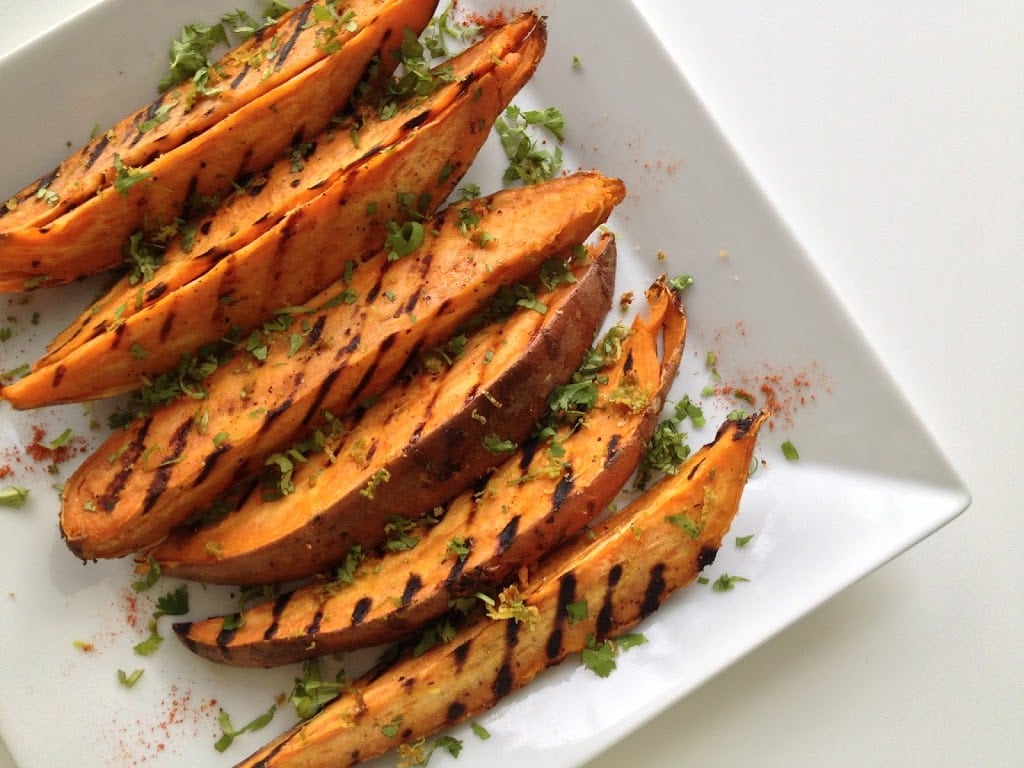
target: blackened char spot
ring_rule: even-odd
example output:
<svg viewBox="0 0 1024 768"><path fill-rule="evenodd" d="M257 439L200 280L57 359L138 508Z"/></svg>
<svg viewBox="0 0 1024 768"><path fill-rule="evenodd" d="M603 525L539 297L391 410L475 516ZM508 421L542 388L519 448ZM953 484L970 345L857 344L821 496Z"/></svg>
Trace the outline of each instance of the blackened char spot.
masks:
<svg viewBox="0 0 1024 768"><path fill-rule="evenodd" d="M302 425L305 426L315 419L319 418L320 410L323 402L333 385L338 376L342 373L343 367L333 369L320 385L313 403L302 419Z"/></svg>
<svg viewBox="0 0 1024 768"><path fill-rule="evenodd" d="M372 599L367 596L363 596L354 606L351 618L351 622L353 626L357 626L363 622L368 614L372 605Z"/></svg>
<svg viewBox="0 0 1024 768"><path fill-rule="evenodd" d="M688 474L687 477L688 480L692 480L700 469L706 459L701 459L701 461L697 462Z"/></svg>
<svg viewBox="0 0 1024 768"><path fill-rule="evenodd" d="M609 588L614 588L620 580L623 572L623 565L616 563L609 571L608 579L607 581Z"/></svg>
<svg viewBox="0 0 1024 768"><path fill-rule="evenodd" d="M183 644L192 652L196 652L198 645L194 639L189 634L193 625L191 621L175 622L172 626L173 630Z"/></svg>
<svg viewBox="0 0 1024 768"><path fill-rule="evenodd" d="M456 663L456 673L460 672L468 657L472 644L472 640L467 640L456 647L453 653L453 657Z"/></svg>
<svg viewBox="0 0 1024 768"><path fill-rule="evenodd" d="M459 88L459 96L469 92L471 85L479 78L479 74L475 72L470 72L461 82Z"/></svg>
<svg viewBox="0 0 1024 768"><path fill-rule="evenodd" d="M500 533L498 543L499 544L498 551L499 554L504 554L514 541L517 534L520 520L520 516L516 515L507 523Z"/></svg>
<svg viewBox="0 0 1024 768"><path fill-rule="evenodd" d="M51 387L56 388L60 386L66 374L67 370L66 366L63 364L58 364L51 380Z"/></svg>
<svg viewBox="0 0 1024 768"><path fill-rule="evenodd" d="M144 451L146 438L153 419L149 418L142 423L136 436L123 452L119 451L120 455L121 467L109 483L97 501L99 507L107 512L113 511L129 478L133 476L136 462Z"/></svg>
<svg viewBox="0 0 1024 768"><path fill-rule="evenodd" d="M641 607L641 616L646 617L652 613L657 609L666 590L666 583L664 579L665 564L659 563L651 569L650 576Z"/></svg>
<svg viewBox="0 0 1024 768"><path fill-rule="evenodd" d="M151 102L141 117L135 121L138 128L136 135L133 138L130 146L135 146L141 139L145 132L143 126L147 123L153 125L152 121L157 119L159 109L164 104L164 95Z"/></svg>
<svg viewBox="0 0 1024 768"><path fill-rule="evenodd" d="M401 603L403 607L408 606L417 593L422 589L423 585L422 578L416 574L410 574L405 586L401 599Z"/></svg>
<svg viewBox="0 0 1024 768"><path fill-rule="evenodd" d="M701 570L711 565L715 560L717 553L717 549L705 546L701 550L698 556L697 561L698 570Z"/></svg>
<svg viewBox="0 0 1024 768"><path fill-rule="evenodd" d="M226 629L222 628L218 634L216 640L216 645L222 649L222 652L226 651L226 647L230 645L237 632L237 627L230 629Z"/></svg>
<svg viewBox="0 0 1024 768"><path fill-rule="evenodd" d="M158 338L161 343L166 342L170 335L176 320L176 312L169 312L162 325L159 332Z"/></svg>
<svg viewBox="0 0 1024 768"><path fill-rule="evenodd" d="M562 647L563 631L560 626L554 629L549 635L546 642L546 655L549 661L554 661L559 657Z"/></svg>
<svg viewBox="0 0 1024 768"><path fill-rule="evenodd" d="M466 714L466 706L460 702L456 701L450 704L447 711L447 720L450 724L456 722Z"/></svg>
<svg viewBox="0 0 1024 768"><path fill-rule="evenodd" d="M516 620L507 620L505 623L506 634L505 638L507 649L510 649L514 647L518 644L520 631L520 623Z"/></svg>

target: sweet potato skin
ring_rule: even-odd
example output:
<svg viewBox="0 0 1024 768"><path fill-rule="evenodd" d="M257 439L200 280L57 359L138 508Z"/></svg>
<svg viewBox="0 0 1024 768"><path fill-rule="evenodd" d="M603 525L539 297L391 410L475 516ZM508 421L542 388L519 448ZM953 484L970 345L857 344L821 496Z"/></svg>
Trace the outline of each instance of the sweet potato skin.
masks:
<svg viewBox="0 0 1024 768"><path fill-rule="evenodd" d="M394 641L446 613L450 601L496 586L576 532L610 504L636 468L660 413L683 351L686 324L680 296L661 279L648 292L651 307L648 319L638 317L622 343L620 360L601 372L597 401L579 426L564 425L550 444L561 446L562 471L551 473L546 444L531 445L509 459L478 488L470 489L445 506L439 520L411 532L420 539L413 551L367 556L350 585L333 582L311 584L244 611L242 626L231 632L222 631L223 617L175 625L175 631L188 648L206 658L238 666L272 666ZM650 393L645 408L635 409L614 400L615 393L632 385ZM457 557L449 548L454 539L469 551ZM405 595L400 604L381 597L387 595ZM168 570L158 548L154 556Z"/></svg>
<svg viewBox="0 0 1024 768"><path fill-rule="evenodd" d="M656 611L670 594L690 583L713 559L738 509L762 416L725 424L713 442L693 455L675 476L669 476L595 530L594 537L578 536L543 560L520 593L525 606L536 611L533 621L482 619L458 633L454 639L367 675L308 721L300 723L240 763L235 768L342 768L360 763L479 714L536 677L543 670L586 648L590 637L601 641L625 632ZM695 536L667 518L685 514L694 524ZM585 605L585 616L569 618L568 604ZM385 727L394 721L402 724L397 734Z"/></svg>
<svg viewBox="0 0 1024 768"><path fill-rule="evenodd" d="M505 458L486 449L488 437L519 444L527 437L544 408L549 393L577 368L611 305L616 264L614 242L606 236L590 264L579 270L576 282L550 294L539 294L548 307L546 314L522 308L516 316L473 334L464 353L443 376L421 374L406 385L388 389L332 451L333 458L323 453L312 456L293 473L294 493L268 503L256 487L238 509L217 524L175 533L149 554L167 575L207 582L244 585L278 583L311 576L340 562L354 544L367 550L383 543L388 536L386 526L394 515L413 522L454 496ZM367 494L367 484L380 477L387 477Z"/></svg>
<svg viewBox="0 0 1024 768"><path fill-rule="evenodd" d="M291 210L319 195L326 187L339 182L341 176L362 166L372 155L396 144L408 134L410 121L421 122L443 113L459 98L464 96L461 82L493 70L495 62L522 48L524 40L532 35L544 39L543 23L532 14L525 14L503 26L467 50L435 68L435 76L441 81L449 71L452 82L441 85L427 96L417 96L412 103L397 103L398 115L388 118L381 115L379 88L370 89L354 107L356 113L302 144L301 158L282 157L272 167L260 173L258 185L234 192L213 212L197 220L188 237L177 236L168 243L160 265L151 279L141 283L126 275L49 344L46 355L34 363L34 370L51 369L74 349L115 328L136 313L151 306L212 268L218 259L245 246L280 223ZM370 184L357 183L349 194L352 210L359 209L358 194L369 195ZM384 197L389 183L381 182L378 197ZM430 190L436 199L442 198L445 189ZM460 175L453 172L449 177L449 187ZM401 186L402 192L415 193L413 187ZM321 269L330 269L332 262L327 259ZM393 175L401 172L401 168L392 168ZM252 330L240 325L243 333Z"/></svg>
<svg viewBox="0 0 1024 768"><path fill-rule="evenodd" d="M281 306L300 305L344 273L347 261L367 259L384 244L387 221L405 219L397 191L429 196L437 204L452 191L486 139L489 127L534 71L545 49L543 27L536 18L525 26L536 31L521 40L521 49L509 52L486 75L462 82L460 98L438 115L420 113L405 121L412 126L401 142L370 154L368 159L311 200L289 212L277 225L236 251L224 255L215 248L201 258L216 261L208 271L166 295L160 282L146 289L160 297L156 302L125 318L91 341L0 390L0 394L18 409L117 395L137 387L141 377L154 377L176 366L182 355L229 334L232 329L252 329ZM344 243L344 254L338 253L338 243Z"/></svg>
<svg viewBox="0 0 1024 768"><path fill-rule="evenodd" d="M317 308L350 291L354 300L305 317L318 330L316 341L292 356L287 337L271 341L265 361L222 365L206 382L206 397L201 401L179 397L109 438L68 480L62 500L61 529L71 550L84 559L121 556L152 547L209 501L258 468L263 457L296 441L298 434L316 426L324 409L338 416L385 388L412 355L448 336L503 284L518 281L537 268L543 259L582 241L605 220L626 192L621 182L588 171L521 190L507 190L478 202L482 225L497 238L487 249L461 233L455 205L424 227L424 242L416 251L392 263L384 252L354 270L350 284L335 285L310 304Z"/></svg>
<svg viewBox="0 0 1024 768"><path fill-rule="evenodd" d="M0 292L64 283L122 264L122 246L136 229L169 225L191 197L225 194L231 190L230 181L246 173L260 171L286 153L297 137L314 135L324 130L357 86L370 59L384 47L383 66L391 68L404 26L422 31L435 9L437 0L358 0L348 4L361 25L355 32L339 28L340 51L329 56L317 41L324 22L312 22L311 2L290 12L256 41L226 55L238 71L215 97L202 98L188 111L182 105L193 100L194 85L180 86L128 118L67 160L58 170L20 192L14 213L0 220ZM124 193L115 189L116 163L150 175ZM42 184L61 201L49 208L34 195ZM167 121L146 132L139 128L168 107ZM262 67L249 66L244 62L262 58ZM270 75L264 81L260 72L264 66Z"/></svg>

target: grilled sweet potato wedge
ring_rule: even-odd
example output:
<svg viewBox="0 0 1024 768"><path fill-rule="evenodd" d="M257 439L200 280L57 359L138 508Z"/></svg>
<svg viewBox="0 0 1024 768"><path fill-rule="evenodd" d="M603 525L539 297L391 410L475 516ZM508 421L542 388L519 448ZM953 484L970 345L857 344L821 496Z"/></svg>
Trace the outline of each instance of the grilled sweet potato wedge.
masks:
<svg viewBox="0 0 1024 768"><path fill-rule="evenodd" d="M378 220L389 215L387 200L394 200L398 192L415 199L427 193L436 207L461 177L474 141L448 161L452 166L439 187L431 177L426 184L409 174L393 178L375 178L373 168L383 164L372 157L397 144L420 124L447 118L455 101L468 98L465 84L480 78L511 54L534 56L524 45L532 37L531 47L539 51L544 38L543 24L533 14L525 14L431 71L433 90L424 96L414 92L383 111L381 104L391 83L368 91L359 101L355 113L305 143L300 143L257 178L259 183L236 191L214 211L190 225L181 235L169 241L151 278L140 280L140 274L126 275L49 344L47 354L33 365L36 371L50 370L72 351L90 342L92 350L105 343L96 338L114 331L136 313L167 302L172 293L213 268L219 260L249 244L278 225L294 209L322 194L329 187L350 182L349 176L367 173L372 177L349 184L346 221L357 232L368 222L362 212L372 201L378 204ZM292 290L278 288L261 303L256 297L245 297L244 308L226 309L225 320L248 332L254 318L278 308L267 304L271 297L279 302L299 304L314 292L300 284ZM342 275L343 260L323 258L305 264L300 274L318 288ZM417 143L429 142L437 124L418 132ZM366 230L367 234L383 243L383 228ZM414 148L411 143L396 150L407 154ZM504 91L511 92L516 86L511 83Z"/></svg>
<svg viewBox="0 0 1024 768"><path fill-rule="evenodd" d="M54 285L118 266L123 262L122 247L136 229L155 230L172 223L190 197L227 194L232 178L270 166L301 138L313 136L325 129L358 85L372 57L381 52L381 66L390 69L397 63L390 53L400 47L405 27L421 32L436 8L436 0L351 0L342 14L323 11L331 4L310 0L228 54L209 70L209 78L201 89L194 81L178 85L89 143L51 172L15 195L0 211L0 291L17 291L40 285Z"/></svg>
<svg viewBox="0 0 1024 768"><path fill-rule="evenodd" d="M311 576L342 561L352 546L369 549L385 542L406 547L412 541L403 530L494 468L528 436L554 388L569 379L590 345L611 305L616 263L613 239L606 235L593 258L561 278L558 285L535 295L544 307L519 308L507 321L487 325L469 336L459 356L441 372L431 365L385 392L377 402L350 423L330 450L306 455L295 448L284 454L295 459L283 496L277 468L271 473L272 493L258 484L237 509L213 525L176 533L150 553L165 574L207 582L244 585L269 584Z"/></svg>
<svg viewBox="0 0 1024 768"><path fill-rule="evenodd" d="M608 217L625 192L621 182L590 171L521 189L509 189L471 203L456 203L421 227L422 241L412 252L393 261L388 250L352 269L352 275L309 302L310 312L291 316L294 326L265 336L257 356L240 349L237 357L217 368L200 390L176 398L112 436L68 478L62 500L61 529L70 549L84 559L115 557L150 548L228 488L257 471L267 455L290 446L321 424L325 411L341 417L364 400L383 391L412 356L448 337L503 285L522 280L548 258L584 241ZM476 229L468 229L465 209L473 217Z"/></svg>
<svg viewBox="0 0 1024 768"><path fill-rule="evenodd" d="M529 15L518 22L508 35L502 35L504 58L494 58L491 46L480 47L482 72L460 81L449 104L437 112L421 111L404 121L401 140L387 147L375 147L363 161L281 218L279 222L247 244L226 254L214 247L198 259L213 262L206 271L167 293L159 280L147 290L156 300L133 314L122 316L129 301L112 310L118 319L100 334L0 391L17 408L104 397L136 388L142 376L152 377L177 366L183 354L230 334L232 329L251 329L280 307L300 305L349 269L348 264L372 257L389 236L388 223L422 215L408 207L408 197L438 205L452 191L486 139L489 127L534 71L544 49L544 29L537 18Z"/></svg>
<svg viewBox="0 0 1024 768"><path fill-rule="evenodd" d="M569 655L628 630L657 609L669 594L689 584L713 559L738 510L762 417L726 422L713 442L694 454L674 476L666 476L626 508L595 529L593 540L583 534L551 553L529 577L528 585L508 587L498 601L523 601L510 619L483 618L460 632L448 643L436 645L418 656L410 655L361 679L311 719L291 729L242 762L236 768L341 768L355 765L478 714Z"/></svg>
<svg viewBox="0 0 1024 768"><path fill-rule="evenodd" d="M446 612L450 601L501 583L576 532L609 506L636 467L658 418L682 354L686 325L680 298L662 279L647 292L652 306L648 318L636 318L628 335L621 326L613 329L588 360L605 358L599 370L590 362L579 380L597 396L582 419L560 423L554 436L539 438L509 459L479 487L460 494L433 520L408 533L417 543L414 549L368 556L355 568L343 569L341 580L310 584L245 610L233 631L225 631L223 617L174 625L178 636L191 650L209 659L239 666L270 666L397 640ZM176 573L164 553L166 544L153 553L166 572ZM206 538L200 534L194 546L200 552ZM367 549L356 549L351 556L358 560Z"/></svg>

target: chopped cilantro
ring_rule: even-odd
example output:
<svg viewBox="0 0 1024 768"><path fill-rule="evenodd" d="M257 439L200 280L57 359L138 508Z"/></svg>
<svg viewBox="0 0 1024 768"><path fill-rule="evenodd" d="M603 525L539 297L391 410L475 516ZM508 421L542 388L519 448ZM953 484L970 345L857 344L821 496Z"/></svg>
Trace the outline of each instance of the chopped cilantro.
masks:
<svg viewBox="0 0 1024 768"><path fill-rule="evenodd" d="M735 543L736 547L740 548L744 547L754 538L754 534L751 534L743 536L735 536Z"/></svg>
<svg viewBox="0 0 1024 768"><path fill-rule="evenodd" d="M722 592L733 590L737 583L745 582L749 582L750 580L746 578L738 576L732 576L724 572L713 584L712 587L715 591Z"/></svg>
<svg viewBox="0 0 1024 768"><path fill-rule="evenodd" d="M471 730L476 736L482 740L486 740L490 738L490 733L486 728L474 720L470 725Z"/></svg>
<svg viewBox="0 0 1024 768"><path fill-rule="evenodd" d="M701 527L685 514L666 515L666 521L678 527L689 535L692 539L697 540L701 532Z"/></svg>
<svg viewBox="0 0 1024 768"><path fill-rule="evenodd" d="M319 662L315 657L304 662L302 666L302 678L295 678L295 683L289 697L298 717L302 720L306 720L314 716L328 703L337 697L351 686L351 682L345 674L343 670L339 672L335 680L326 680L322 678Z"/></svg>
<svg viewBox="0 0 1024 768"><path fill-rule="evenodd" d="M573 624L584 620L589 617L587 600L572 601L566 605L566 617L569 624Z"/></svg>
<svg viewBox="0 0 1024 768"><path fill-rule="evenodd" d="M136 669L132 672L130 674L121 669L117 669L117 677L120 684L127 688L132 688L138 681L144 673L144 669Z"/></svg>
<svg viewBox="0 0 1024 768"><path fill-rule="evenodd" d="M224 752L231 744L236 737L245 733L258 730L268 724L273 718L277 708L276 702L267 711L240 728L236 729L232 726L230 718L227 712L221 708L218 720L222 730L222 737L213 745L218 752Z"/></svg>
<svg viewBox="0 0 1024 768"><path fill-rule="evenodd" d="M787 439L780 445L784 456L789 461L795 461L799 459L799 454L796 448L791 441Z"/></svg>
<svg viewBox="0 0 1024 768"><path fill-rule="evenodd" d="M401 716L396 716L392 721L381 727L381 733L388 738L395 738L399 733L403 720Z"/></svg>
<svg viewBox="0 0 1024 768"><path fill-rule="evenodd" d="M593 634L588 636L586 646L581 652L581 660L586 667L601 677L608 677L617 666L615 659L621 652L642 644L646 643L646 637L638 633L630 633L614 639L609 639L599 644Z"/></svg>
<svg viewBox="0 0 1024 768"><path fill-rule="evenodd" d="M562 151L557 145L551 152L542 148L543 143L531 137L530 128L541 125L560 141L564 138L564 119L558 109L524 111L512 104L505 109L504 116L497 119L493 125L509 163L503 175L503 181L507 184L519 181L530 184L553 178L562 165Z"/></svg>
<svg viewBox="0 0 1024 768"><path fill-rule="evenodd" d="M4 488L0 488L0 506L11 508L21 508L26 502L30 491L26 488L15 486L9 486Z"/></svg>
<svg viewBox="0 0 1024 768"><path fill-rule="evenodd" d="M503 439L495 433L491 433L484 437L483 442L484 448L491 453L496 455L500 454L511 453L516 450L516 444L510 440Z"/></svg>
<svg viewBox="0 0 1024 768"><path fill-rule="evenodd" d="M397 515L390 515L385 526L385 532L388 536L384 546L390 551L408 551L416 547L420 541L419 537L412 534L416 527L416 522Z"/></svg>
<svg viewBox="0 0 1024 768"><path fill-rule="evenodd" d="M113 165L115 173L113 181L113 186L117 193L122 196L126 196L131 187L147 179L151 176L150 172L144 171L124 165L120 154L114 154L113 159Z"/></svg>

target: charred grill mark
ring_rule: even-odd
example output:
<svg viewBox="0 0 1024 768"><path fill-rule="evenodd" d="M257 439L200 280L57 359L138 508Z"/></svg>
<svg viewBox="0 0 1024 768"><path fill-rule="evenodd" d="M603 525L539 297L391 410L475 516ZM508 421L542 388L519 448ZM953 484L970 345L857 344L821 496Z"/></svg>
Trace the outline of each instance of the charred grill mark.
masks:
<svg viewBox="0 0 1024 768"><path fill-rule="evenodd" d="M701 459L691 470L688 474L687 477L688 480L692 480L703 464L706 459Z"/></svg>
<svg viewBox="0 0 1024 768"><path fill-rule="evenodd" d="M432 110L427 109L414 116L403 123L400 130L403 132L411 131L427 122L432 117Z"/></svg>
<svg viewBox="0 0 1024 768"><path fill-rule="evenodd" d="M156 119L160 108L163 106L165 95L161 95L148 106L144 113L144 119L137 123L137 131L129 146L134 147L142 138L147 131L143 129L143 125Z"/></svg>
<svg viewBox="0 0 1024 768"><path fill-rule="evenodd" d="M260 432L262 433L270 429L275 421L284 413L294 405L294 399L290 396L278 405L268 411L260 427Z"/></svg>
<svg viewBox="0 0 1024 768"><path fill-rule="evenodd" d="M614 605L613 603L614 591L621 578L623 570L622 565L617 563L609 571L607 582L607 587L603 601L596 620L595 630L598 638L603 638L612 630Z"/></svg>
<svg viewBox="0 0 1024 768"><path fill-rule="evenodd" d="M146 303L154 301L163 295L168 291L168 285L164 282L160 282L148 290L145 294L145 299Z"/></svg>
<svg viewBox="0 0 1024 768"><path fill-rule="evenodd" d="M250 65L246 62L241 70L230 83L229 87L232 90L236 90L244 80L250 70Z"/></svg>
<svg viewBox="0 0 1024 768"><path fill-rule="evenodd" d="M623 374L628 376L633 370L635 363L634 359L633 350L631 349L627 352L627 356L623 363Z"/></svg>
<svg viewBox="0 0 1024 768"><path fill-rule="evenodd" d="M177 316L175 312L169 312L162 324L158 335L158 339L162 343L166 342L170 335L175 323Z"/></svg>
<svg viewBox="0 0 1024 768"><path fill-rule="evenodd" d="M606 449L604 465L603 466L607 469L614 461L618 455L618 447L621 441L621 435L617 434L613 434L609 440Z"/></svg>
<svg viewBox="0 0 1024 768"><path fill-rule="evenodd" d="M378 368L381 360L396 342L397 338L397 333L392 333L383 340L377 350L374 360L368 367L347 400L346 407L352 403L357 401L361 398L361 394L372 379Z"/></svg>
<svg viewBox="0 0 1024 768"><path fill-rule="evenodd" d="M465 564L472 552L473 541L471 537L464 538L463 545L469 552L464 556L456 557L455 561L444 582L445 587L450 587L456 583L461 577L464 571Z"/></svg>
<svg viewBox="0 0 1024 768"><path fill-rule="evenodd" d="M128 480L132 476L135 464L144 451L144 443L152 422L152 418L147 418L142 424L136 437L121 456L121 468L113 477L97 500L98 506L107 512L112 512Z"/></svg>
<svg viewBox="0 0 1024 768"><path fill-rule="evenodd" d="M170 451L168 457L162 461L156 471L145 496L142 511L143 515L148 514L166 490L171 473L174 465L181 456L188 442L188 436L194 424L194 417L188 417L176 430L171 439Z"/></svg>
<svg viewBox="0 0 1024 768"><path fill-rule="evenodd" d="M664 563L659 563L651 569L650 576L641 607L641 617L646 617L652 613L658 608L666 590L666 583L664 579L664 572L666 567Z"/></svg>
<svg viewBox="0 0 1024 768"><path fill-rule="evenodd" d="M351 617L351 622L353 626L357 626L363 622L371 609L372 603L372 598L365 596L358 600L353 609Z"/></svg>
<svg viewBox="0 0 1024 768"><path fill-rule="evenodd" d="M275 637L280 627L280 619L286 607L295 593L293 590L282 594L275 599L272 611L272 621L265 631L263 637L264 640L270 640Z"/></svg>
<svg viewBox="0 0 1024 768"><path fill-rule="evenodd" d="M59 387L62 382L67 370L66 366L59 363L54 372L51 382L51 386L55 388Z"/></svg>
<svg viewBox="0 0 1024 768"><path fill-rule="evenodd" d="M423 582L421 577L417 574L410 574L403 591L401 598L401 604L404 608L409 605L415 596L423 588Z"/></svg>
<svg viewBox="0 0 1024 768"><path fill-rule="evenodd" d="M126 325L120 324L114 330L114 339L111 344L111 348L115 349L119 348L126 330Z"/></svg>
<svg viewBox="0 0 1024 768"><path fill-rule="evenodd" d="M571 464L566 464L566 474L559 481L552 496L552 512L558 511L575 487L575 480L572 472L572 468Z"/></svg>
<svg viewBox="0 0 1024 768"><path fill-rule="evenodd" d="M539 445L540 439L538 435L532 434L522 443L521 450L521 457L519 463L519 467L524 473L528 471L529 467L533 460Z"/></svg>
<svg viewBox="0 0 1024 768"><path fill-rule="evenodd" d="M516 515L507 523L499 534L498 543L498 554L503 555L509 548L514 541L516 537L520 520L520 515Z"/></svg>
<svg viewBox="0 0 1024 768"><path fill-rule="evenodd" d="M409 298L407 302L393 315L397 318L403 314L412 315L418 303L421 294L421 290L416 290Z"/></svg>
<svg viewBox="0 0 1024 768"><path fill-rule="evenodd" d="M88 158L84 166L84 170L88 171L102 155L109 144L109 137L105 132L94 144L89 153Z"/></svg>
<svg viewBox="0 0 1024 768"><path fill-rule="evenodd" d="M193 484L193 487L197 487L203 484L210 474L221 457L228 449L227 444L222 444L204 458L203 467Z"/></svg>
<svg viewBox="0 0 1024 768"><path fill-rule="evenodd" d="M306 345L310 348L314 347L319 341L322 335L326 320L326 315L320 315L311 328L306 338Z"/></svg>
<svg viewBox="0 0 1024 768"><path fill-rule="evenodd" d="M715 561L717 553L717 549L712 547L704 546L698 554L697 563L698 570L702 570L711 565Z"/></svg>
<svg viewBox="0 0 1024 768"><path fill-rule="evenodd" d="M309 409L302 419L302 425L307 426L311 422L318 417L323 402L334 383L344 368L340 367L330 372L318 388L316 395Z"/></svg>
<svg viewBox="0 0 1024 768"><path fill-rule="evenodd" d="M237 626L236 628L228 629L222 628L216 638L216 645L220 647L223 650L232 643L237 633Z"/></svg>
<svg viewBox="0 0 1024 768"><path fill-rule="evenodd" d="M339 349L335 356L335 361L339 360L345 356L351 354L357 350L361 343L361 334L357 332L348 343Z"/></svg>
<svg viewBox="0 0 1024 768"><path fill-rule="evenodd" d="M458 95L461 97L468 93L472 84L479 78L479 74L474 71L470 71L466 76L459 84Z"/></svg>
<svg viewBox="0 0 1024 768"><path fill-rule="evenodd" d="M377 277L372 287L367 292L364 304L369 305L373 303L381 293L383 285L383 280L385 276L385 269L378 272Z"/></svg>
<svg viewBox="0 0 1024 768"><path fill-rule="evenodd" d="M450 704L447 710L447 723L453 723L461 719L466 714L467 710L466 706L460 702L456 701Z"/></svg>
<svg viewBox="0 0 1024 768"><path fill-rule="evenodd" d="M293 21L295 26L293 32L279 50L275 63L275 70L279 71L293 50L298 38L305 29L307 25L307 20L313 6L311 3L302 8Z"/></svg>
<svg viewBox="0 0 1024 768"><path fill-rule="evenodd" d="M559 579L559 591L555 617L555 625L546 642L546 654L548 659L552 661L558 658L561 652L563 635L563 625L568 616L568 607L574 601L577 583L574 572L568 572Z"/></svg>
<svg viewBox="0 0 1024 768"><path fill-rule="evenodd" d="M511 667L508 661L505 661L499 669L494 681L491 686L492 692L496 699L500 699L509 694L512 689L512 676Z"/></svg>
<svg viewBox="0 0 1024 768"><path fill-rule="evenodd" d="M319 608L316 612L311 622L304 630L304 634L309 637L314 637L319 633L320 627L324 614L323 609Z"/></svg>

